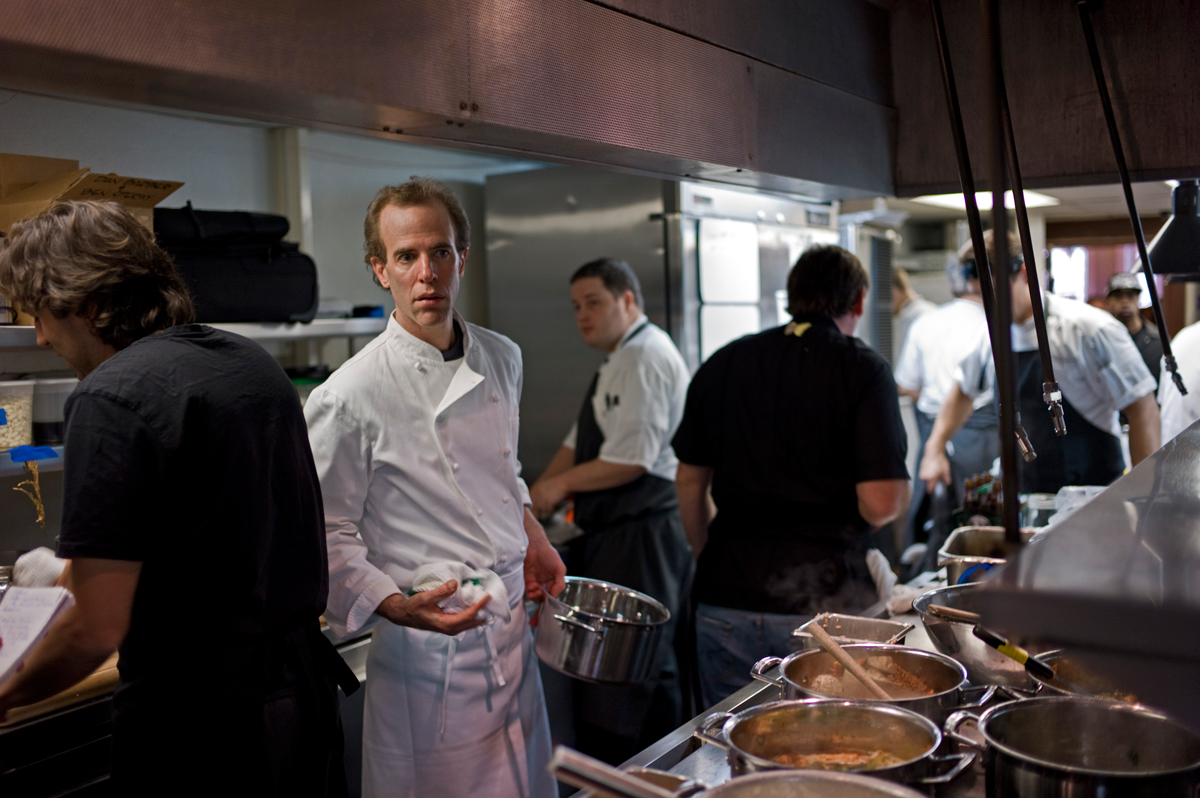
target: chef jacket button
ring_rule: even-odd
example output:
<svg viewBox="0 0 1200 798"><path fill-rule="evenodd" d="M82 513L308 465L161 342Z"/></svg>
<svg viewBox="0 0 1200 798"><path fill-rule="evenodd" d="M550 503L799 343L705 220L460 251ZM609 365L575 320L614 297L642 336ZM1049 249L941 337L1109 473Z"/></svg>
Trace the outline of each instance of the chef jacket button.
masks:
<svg viewBox="0 0 1200 798"><path fill-rule="evenodd" d="M444 424L446 420L446 418L444 414L440 414L436 418L437 423Z"/></svg>
<svg viewBox="0 0 1200 798"><path fill-rule="evenodd" d="M419 372L423 372L424 370L424 366L419 362L415 362L414 365L415 369Z"/></svg>
<svg viewBox="0 0 1200 798"><path fill-rule="evenodd" d="M507 448L506 448L502 450L502 455L506 458L510 456L511 454L511 449Z"/></svg>
<svg viewBox="0 0 1200 798"><path fill-rule="evenodd" d="M477 516L482 516L483 514L483 510L478 508L476 512Z"/></svg>
<svg viewBox="0 0 1200 798"><path fill-rule="evenodd" d="M456 461L451 464L453 472L454 471L458 471L460 467L460 466Z"/></svg>
<svg viewBox="0 0 1200 798"><path fill-rule="evenodd" d="M502 498L502 503L507 504L508 504L510 500L509 497L505 496L503 497Z"/></svg>
<svg viewBox="0 0 1200 798"><path fill-rule="evenodd" d="M525 554L527 550L527 546L521 546L519 550L521 554Z"/></svg>
<svg viewBox="0 0 1200 798"><path fill-rule="evenodd" d="M502 564L506 563L508 557L504 556L500 556L498 559L498 563Z"/></svg>
<svg viewBox="0 0 1200 798"><path fill-rule="evenodd" d="M499 396L494 394L490 396L490 401L493 403L498 403L499 401Z"/></svg>

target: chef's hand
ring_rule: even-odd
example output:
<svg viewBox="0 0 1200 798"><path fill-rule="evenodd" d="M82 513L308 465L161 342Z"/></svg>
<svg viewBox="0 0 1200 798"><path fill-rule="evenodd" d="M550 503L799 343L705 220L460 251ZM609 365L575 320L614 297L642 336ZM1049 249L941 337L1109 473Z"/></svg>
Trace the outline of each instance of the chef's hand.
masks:
<svg viewBox="0 0 1200 798"><path fill-rule="evenodd" d="M557 506L566 500L570 494L566 486L560 478L556 476L539 479L530 489L532 508L535 518L547 518L552 515Z"/></svg>
<svg viewBox="0 0 1200 798"><path fill-rule="evenodd" d="M542 585L547 585L551 596L557 596L565 587L566 568L557 552L547 538L543 529L527 506L525 510L524 524L528 540L526 555L524 563L524 574L527 598L536 602L542 602L546 596ZM536 626L538 614L534 614L530 620L531 626Z"/></svg>
<svg viewBox="0 0 1200 798"><path fill-rule="evenodd" d="M932 495L939 481L946 485L951 485L951 472L950 463L943 449L933 450L927 447L919 467L919 476L925 483L927 493Z"/></svg>
<svg viewBox="0 0 1200 798"><path fill-rule="evenodd" d="M485 596L461 613L446 614L436 603L452 594L459 588L456 580L450 580L436 589L425 591L406 597L399 593L393 594L384 599L375 612L394 624L452 635L483 625L485 622L477 617L478 612L490 601L490 596Z"/></svg>

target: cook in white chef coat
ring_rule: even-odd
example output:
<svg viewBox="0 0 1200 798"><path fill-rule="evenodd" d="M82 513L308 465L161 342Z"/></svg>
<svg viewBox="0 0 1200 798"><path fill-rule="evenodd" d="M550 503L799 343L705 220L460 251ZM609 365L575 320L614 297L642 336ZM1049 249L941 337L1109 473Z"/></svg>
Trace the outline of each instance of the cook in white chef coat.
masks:
<svg viewBox="0 0 1200 798"><path fill-rule="evenodd" d="M565 568L527 507L530 498L517 461L518 409L522 380L521 352L509 339L464 321L452 309L466 261L469 230L466 216L452 191L433 181L416 178L400 186L383 188L370 206L366 226L368 259L378 283L390 291L397 304L385 331L311 394L305 410L324 501L330 572L330 594L325 616L336 634L346 636L376 623L368 659L363 748L364 796L555 796L557 788L545 769L550 753L549 727L523 597L541 600L543 583L555 594L564 586ZM439 608L459 587L453 580L437 589L410 594L417 568L443 562L496 573L506 595L499 612L486 612L487 596L460 613L445 613Z"/></svg>
<svg viewBox="0 0 1200 798"><path fill-rule="evenodd" d="M1200 323L1193 323L1178 332L1171 340L1171 347L1189 393L1185 396L1181 394L1171 378L1160 380L1157 397L1161 415L1161 438L1164 446L1200 418Z"/></svg>

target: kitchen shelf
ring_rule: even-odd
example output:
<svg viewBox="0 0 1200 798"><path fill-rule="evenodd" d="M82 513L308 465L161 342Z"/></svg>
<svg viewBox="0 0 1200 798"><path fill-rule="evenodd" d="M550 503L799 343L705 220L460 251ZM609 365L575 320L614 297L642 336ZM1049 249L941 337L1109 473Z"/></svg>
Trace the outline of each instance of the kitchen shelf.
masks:
<svg viewBox="0 0 1200 798"><path fill-rule="evenodd" d="M11 455L7 452L0 452L0 477L6 477L24 475L23 463L14 463L11 459ZM38 461L39 473L44 473L63 470L63 445L50 447L57 453L57 457Z"/></svg>
<svg viewBox="0 0 1200 798"><path fill-rule="evenodd" d="M240 335L258 341L292 341L319 338L362 336L375 336L386 328L387 318L364 318L334 319L316 319L309 323L232 323L210 324L211 327Z"/></svg>
<svg viewBox="0 0 1200 798"><path fill-rule="evenodd" d="M38 349L36 341L36 332L35 327L22 325L0 325L0 351L11 350L31 350Z"/></svg>

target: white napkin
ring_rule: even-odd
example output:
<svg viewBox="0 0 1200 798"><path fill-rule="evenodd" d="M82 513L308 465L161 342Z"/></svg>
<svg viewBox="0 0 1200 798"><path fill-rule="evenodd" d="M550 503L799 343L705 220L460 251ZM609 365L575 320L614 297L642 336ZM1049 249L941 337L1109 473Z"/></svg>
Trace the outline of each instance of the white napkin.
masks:
<svg viewBox="0 0 1200 798"><path fill-rule="evenodd" d="M30 551L18 558L13 568L12 581L13 585L24 587L53 587L64 570L66 565L66 560L57 558L51 549L44 547L40 547Z"/></svg>
<svg viewBox="0 0 1200 798"><path fill-rule="evenodd" d="M887 599L897 581L897 576L892 570L886 557L879 549L870 549L866 555L866 559L869 571L876 586L879 600Z"/></svg>
<svg viewBox="0 0 1200 798"><path fill-rule="evenodd" d="M448 615L464 611L487 595L491 597L477 617L490 622L494 618L500 618L506 622L511 619L507 591L500 577L489 569L472 570L466 564L451 562L438 562L422 565L414 572L412 592L422 592L435 589L451 580L457 581L459 586L455 593L439 602L438 606Z"/></svg>

